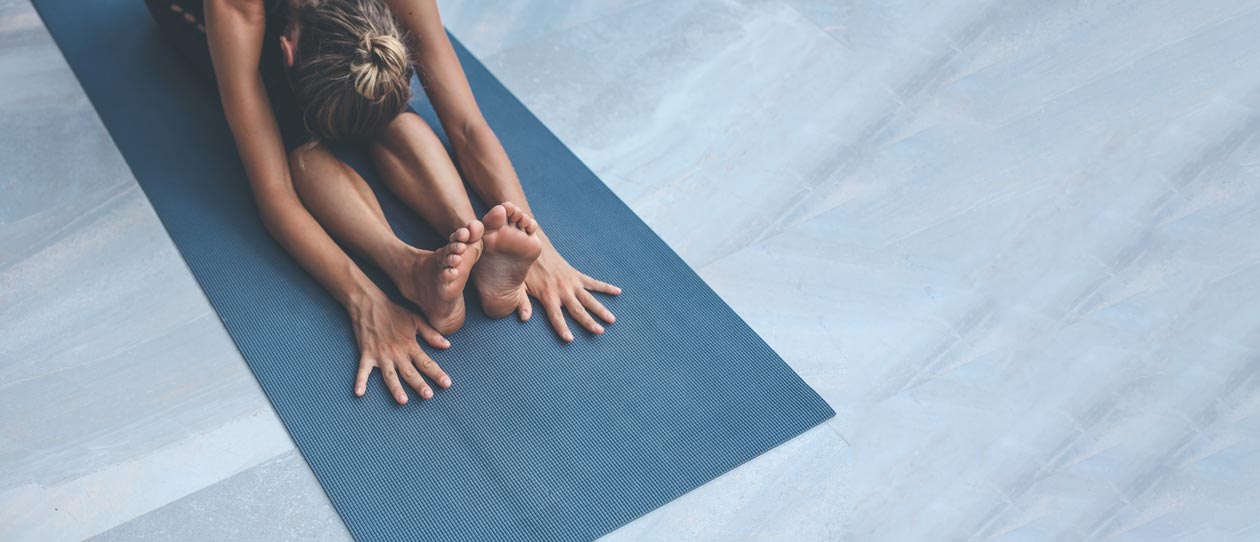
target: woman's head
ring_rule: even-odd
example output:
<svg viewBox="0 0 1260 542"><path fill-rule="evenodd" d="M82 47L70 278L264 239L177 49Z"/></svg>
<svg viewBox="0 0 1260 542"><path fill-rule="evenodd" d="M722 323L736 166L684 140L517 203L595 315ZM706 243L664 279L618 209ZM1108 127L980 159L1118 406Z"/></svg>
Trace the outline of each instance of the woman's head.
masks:
<svg viewBox="0 0 1260 542"><path fill-rule="evenodd" d="M386 7L378 0L297 0L291 5L285 34L281 39L290 73L290 77L307 129L320 139L331 141L363 140L371 136L402 112L410 98L410 85L413 69L398 25Z"/></svg>

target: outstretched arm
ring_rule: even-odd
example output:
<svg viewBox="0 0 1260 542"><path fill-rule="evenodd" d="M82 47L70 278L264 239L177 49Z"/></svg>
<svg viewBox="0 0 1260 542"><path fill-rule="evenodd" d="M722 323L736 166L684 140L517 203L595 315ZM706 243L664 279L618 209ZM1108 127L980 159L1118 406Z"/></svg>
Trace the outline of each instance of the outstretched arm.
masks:
<svg viewBox="0 0 1260 542"><path fill-rule="evenodd" d="M410 35L410 48L423 86L451 142L464 175L481 198L488 203L513 202L532 215L525 193L507 155L477 106L466 77L444 29L434 0L385 0L392 12L402 23ZM603 333L603 327L591 316L592 312L610 324L616 319L588 290L613 295L619 294L621 289L582 274L567 263L547 238L544 224L540 233L543 243L543 253L530 270L525 282L528 293L539 300L556 332L567 342L574 339L564 319L563 309L567 309L571 316L592 333ZM531 307L527 298L518 310L522 319L529 319Z"/></svg>
<svg viewBox="0 0 1260 542"><path fill-rule="evenodd" d="M355 392L361 396L365 391L366 369L370 372L371 360L389 357L393 350L415 345L418 332L434 347L443 348L450 345L420 318L394 305L329 236L301 203L294 188L282 139L262 82L259 65L265 26L265 9L261 0L207 0L206 5L206 27L211 54L224 110L265 226L274 238L349 311L363 357ZM387 380L393 369L380 365Z"/></svg>

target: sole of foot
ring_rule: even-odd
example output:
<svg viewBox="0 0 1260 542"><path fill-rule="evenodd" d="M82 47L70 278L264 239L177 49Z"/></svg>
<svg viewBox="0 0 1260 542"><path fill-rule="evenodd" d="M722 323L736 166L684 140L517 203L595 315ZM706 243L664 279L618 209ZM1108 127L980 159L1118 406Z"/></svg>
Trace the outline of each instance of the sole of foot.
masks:
<svg viewBox="0 0 1260 542"><path fill-rule="evenodd" d="M541 240L537 234L539 226L536 221L512 202L494 206L482 219L485 229L482 239L484 250L477 265L473 270L474 281L484 312L491 318L506 317L516 310L525 294L524 281L530 267L542 252Z"/></svg>

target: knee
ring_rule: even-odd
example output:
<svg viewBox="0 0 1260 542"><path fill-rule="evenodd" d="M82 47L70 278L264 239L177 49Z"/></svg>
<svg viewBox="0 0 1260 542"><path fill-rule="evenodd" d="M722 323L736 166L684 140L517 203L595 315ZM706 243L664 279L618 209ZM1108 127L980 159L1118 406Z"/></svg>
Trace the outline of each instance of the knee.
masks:
<svg viewBox="0 0 1260 542"><path fill-rule="evenodd" d="M313 167L319 151L318 144L305 144L288 151L287 156L290 172L290 176L295 185L300 185L303 179L309 177L305 173Z"/></svg>
<svg viewBox="0 0 1260 542"><path fill-rule="evenodd" d="M425 120L412 111L404 111L388 124L375 139L374 143L379 145L388 146L404 142L411 145L427 143L434 141L438 141L436 136Z"/></svg>
<svg viewBox="0 0 1260 542"><path fill-rule="evenodd" d="M426 122L413 111L407 110L396 116L386 127L386 132L395 131L406 131L413 130L420 126L427 126Z"/></svg>

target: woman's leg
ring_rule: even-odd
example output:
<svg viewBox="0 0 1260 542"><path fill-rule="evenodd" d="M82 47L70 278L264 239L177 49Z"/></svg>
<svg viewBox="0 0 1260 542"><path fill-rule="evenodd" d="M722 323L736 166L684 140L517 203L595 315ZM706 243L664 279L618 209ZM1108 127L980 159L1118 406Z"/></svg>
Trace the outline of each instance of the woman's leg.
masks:
<svg viewBox="0 0 1260 542"><path fill-rule="evenodd" d="M447 244L435 251L428 251L409 246L398 238L389 226L371 189L353 169L339 160L324 145L316 144L297 148L289 153L293 182L299 197L311 213L332 236L352 251L368 258L392 279L405 297L417 304L424 312L430 324L442 334L452 333L462 325L465 314L462 292L481 251L482 224L474 219L454 229Z"/></svg>
<svg viewBox="0 0 1260 542"><path fill-rule="evenodd" d="M424 120L413 112L404 112L386 127L370 146L370 153L386 184L409 206L440 232L451 231L476 218L461 177L440 140ZM493 319L509 315L520 306L525 295L524 280L529 268L541 253L541 243L536 234L538 226L534 220L510 202L503 202L491 209L482 220L486 231L482 237L484 249L472 274L484 312Z"/></svg>
<svg viewBox="0 0 1260 542"><path fill-rule="evenodd" d="M369 148L372 159L388 187L432 226L440 232L451 231L476 218L472 205L457 170L437 136L422 118L408 110L395 118L372 143Z"/></svg>

